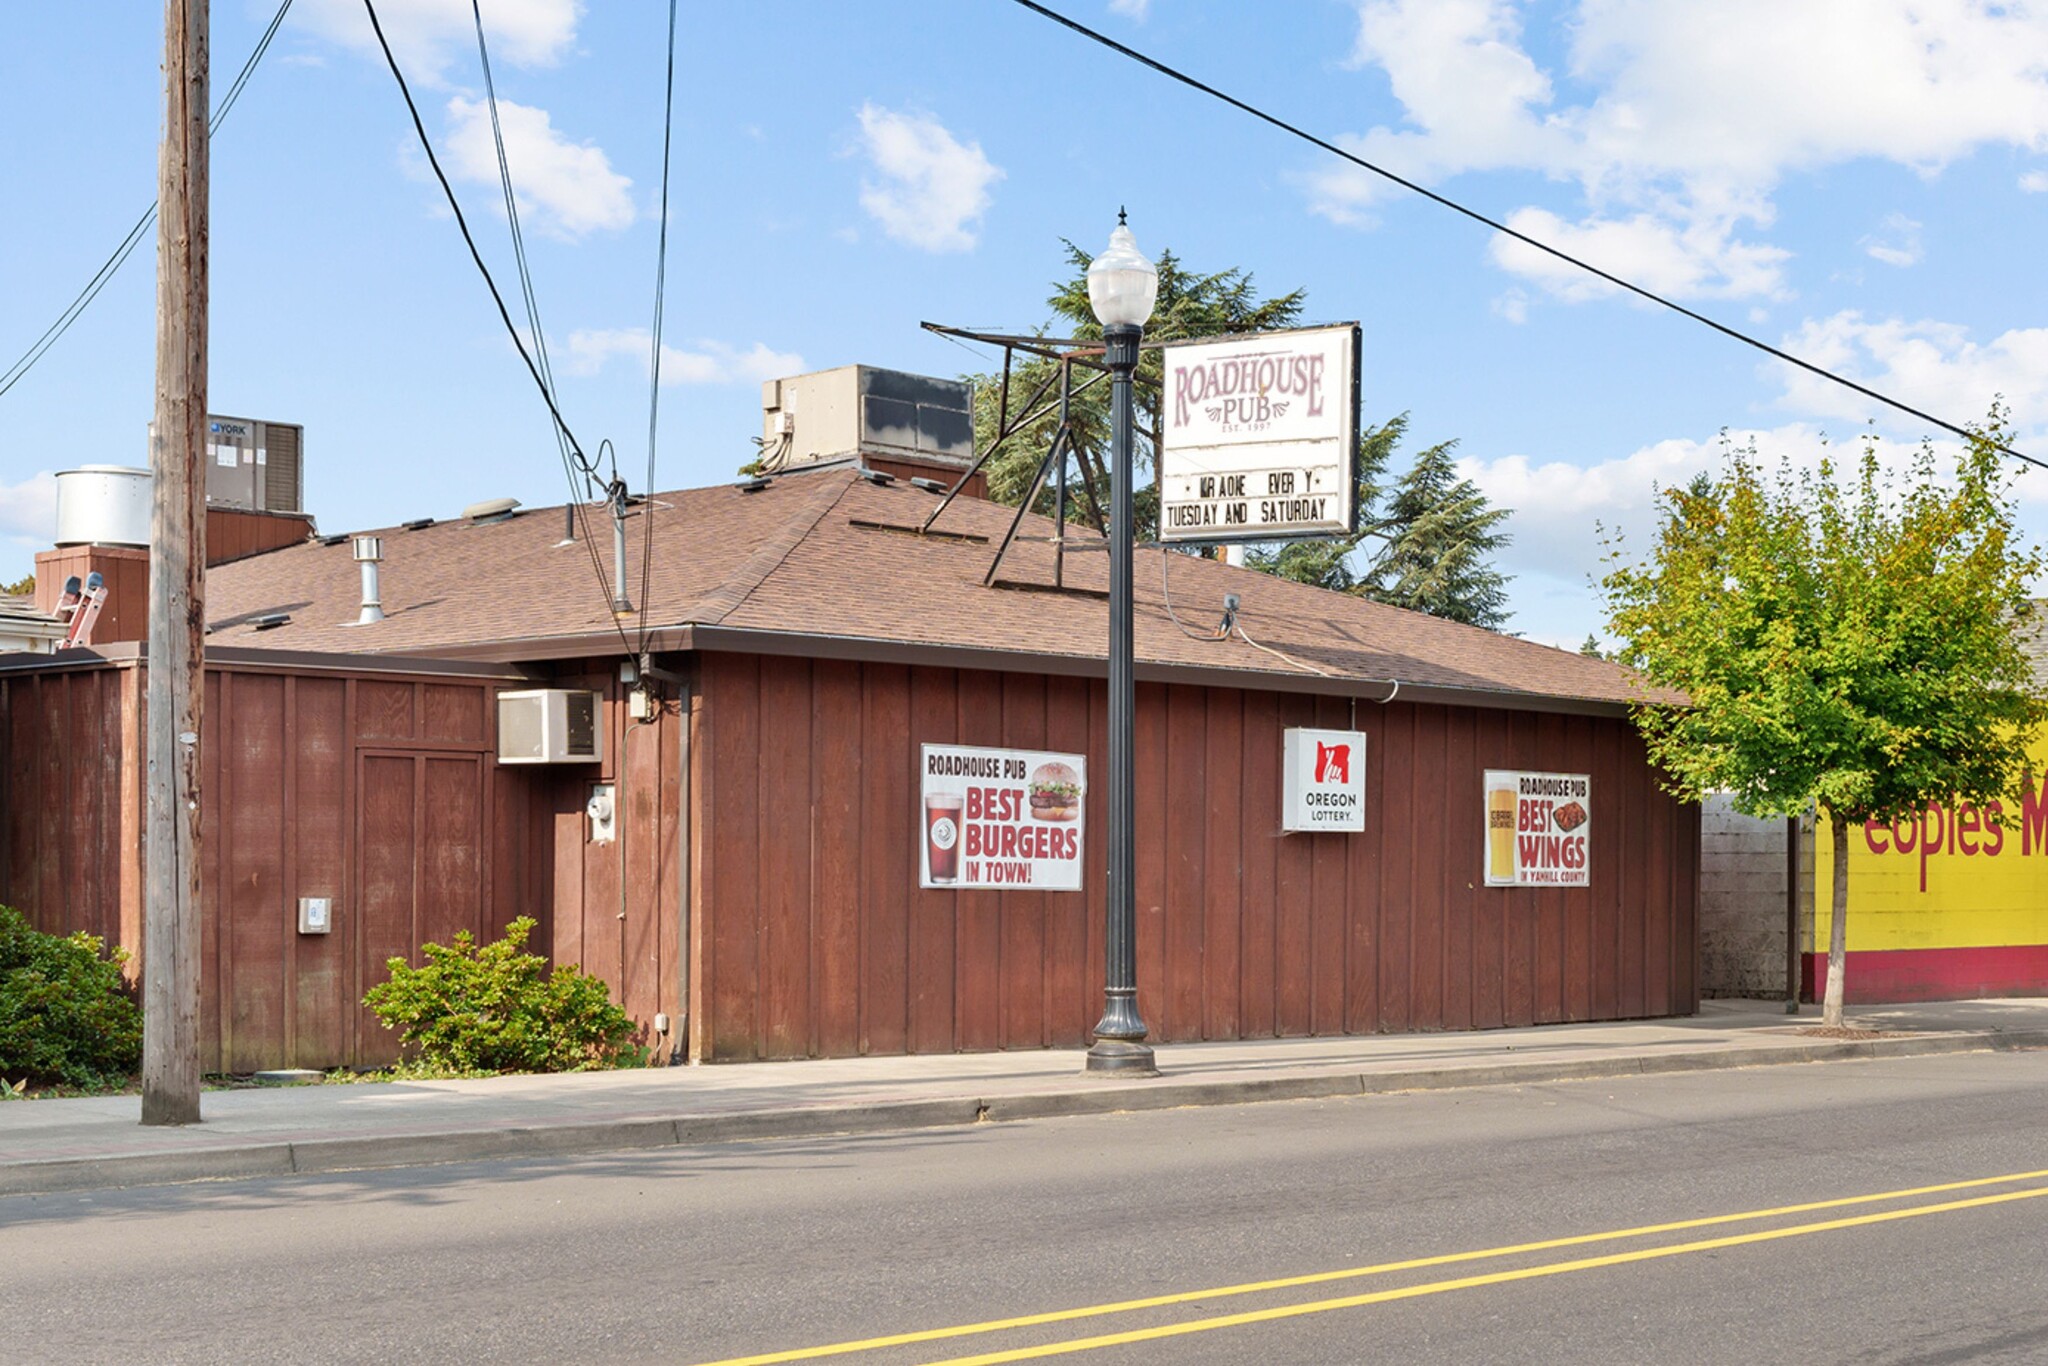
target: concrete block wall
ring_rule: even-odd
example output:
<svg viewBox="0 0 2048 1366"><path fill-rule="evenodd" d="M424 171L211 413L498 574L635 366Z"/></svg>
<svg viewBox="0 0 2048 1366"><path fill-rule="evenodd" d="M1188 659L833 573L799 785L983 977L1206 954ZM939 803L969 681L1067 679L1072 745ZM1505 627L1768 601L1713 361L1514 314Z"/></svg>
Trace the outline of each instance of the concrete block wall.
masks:
<svg viewBox="0 0 2048 1366"><path fill-rule="evenodd" d="M1753 818L1736 813L1727 795L1714 795L1703 804L1699 915L1699 962L1702 997L1785 999L1787 986L1786 905L1788 821ZM1805 865L1802 883L1811 883L1811 856L1809 848L1801 850ZM1810 934L1810 910L1802 934Z"/></svg>

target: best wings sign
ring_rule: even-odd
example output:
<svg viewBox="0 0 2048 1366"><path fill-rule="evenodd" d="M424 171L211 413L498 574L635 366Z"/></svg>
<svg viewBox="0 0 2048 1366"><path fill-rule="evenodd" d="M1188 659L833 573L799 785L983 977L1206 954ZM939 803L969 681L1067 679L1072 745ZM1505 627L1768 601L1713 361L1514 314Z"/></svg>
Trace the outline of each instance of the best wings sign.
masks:
<svg viewBox="0 0 2048 1366"><path fill-rule="evenodd" d="M1349 535L1355 528L1359 327L1354 323L1201 342L1169 343L1163 349L1162 415L1159 436L1160 531L1162 541L1211 543Z"/></svg>
<svg viewBox="0 0 2048 1366"><path fill-rule="evenodd" d="M1589 775L1518 771L1486 770L1484 774L1486 813L1485 884L1489 886L1588 886L1591 812Z"/></svg>

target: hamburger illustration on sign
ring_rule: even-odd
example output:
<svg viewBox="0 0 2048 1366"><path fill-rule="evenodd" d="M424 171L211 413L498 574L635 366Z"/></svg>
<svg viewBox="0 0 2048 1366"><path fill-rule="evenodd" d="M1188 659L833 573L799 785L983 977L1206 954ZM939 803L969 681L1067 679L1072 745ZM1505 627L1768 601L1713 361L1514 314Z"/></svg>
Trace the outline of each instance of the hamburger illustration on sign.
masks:
<svg viewBox="0 0 2048 1366"><path fill-rule="evenodd" d="M1068 763L1053 761L1038 766L1032 772L1029 784L1029 804L1032 816L1038 820L1052 822L1070 822L1079 819L1082 789L1079 775Z"/></svg>

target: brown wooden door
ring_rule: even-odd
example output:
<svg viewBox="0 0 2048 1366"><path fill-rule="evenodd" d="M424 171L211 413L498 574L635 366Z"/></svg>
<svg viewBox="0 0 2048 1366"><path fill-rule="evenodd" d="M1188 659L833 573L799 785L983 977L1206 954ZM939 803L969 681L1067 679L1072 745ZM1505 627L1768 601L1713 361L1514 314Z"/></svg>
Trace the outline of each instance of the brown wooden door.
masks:
<svg viewBox="0 0 2048 1366"><path fill-rule="evenodd" d="M355 918L360 982L365 991L388 978L388 960L397 957L418 965L422 942L448 943L459 930L485 936L485 757L477 754L399 752L358 750L355 863L358 912ZM358 1060L366 1066L397 1057L397 1040L366 1007L361 1009Z"/></svg>

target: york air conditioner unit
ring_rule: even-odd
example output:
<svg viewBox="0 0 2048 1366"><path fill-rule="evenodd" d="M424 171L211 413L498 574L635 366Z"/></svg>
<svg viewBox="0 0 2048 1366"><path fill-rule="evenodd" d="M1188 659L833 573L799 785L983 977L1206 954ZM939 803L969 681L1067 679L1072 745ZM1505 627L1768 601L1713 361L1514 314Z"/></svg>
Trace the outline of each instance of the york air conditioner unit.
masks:
<svg viewBox="0 0 2048 1366"><path fill-rule="evenodd" d="M597 735L598 695L595 691L564 689L540 689L503 692L498 695L498 761L508 764L592 762L599 759Z"/></svg>

